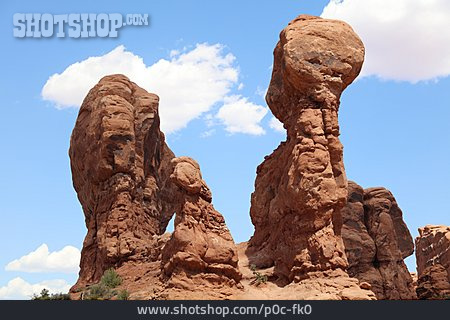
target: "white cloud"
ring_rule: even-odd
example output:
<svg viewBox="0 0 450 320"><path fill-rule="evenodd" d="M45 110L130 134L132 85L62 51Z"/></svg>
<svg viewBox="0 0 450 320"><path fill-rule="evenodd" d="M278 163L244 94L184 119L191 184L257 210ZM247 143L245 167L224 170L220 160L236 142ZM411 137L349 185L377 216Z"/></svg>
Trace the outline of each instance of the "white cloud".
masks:
<svg viewBox="0 0 450 320"><path fill-rule="evenodd" d="M338 19L348 22L360 36L366 46L366 58L361 75L366 76L374 75L384 79L408 81L413 83L423 80L428 80L448 76L450 72L450 1L446 0L343 0L331 0L322 13L322 17Z"/></svg>
<svg viewBox="0 0 450 320"><path fill-rule="evenodd" d="M30 299L33 294L39 294L43 288L48 289L51 294L58 293L66 293L70 290L70 285L64 280L60 279L50 280L46 280L35 284L31 284L19 277L16 277L8 282L7 286L0 287L0 299L17 300Z"/></svg>
<svg viewBox="0 0 450 320"><path fill-rule="evenodd" d="M76 273L79 271L80 251L76 248L72 246L66 246L59 251L49 252L47 244L43 244L39 247L30 253L8 263L5 268L6 271L15 271L30 272L34 273L39 272L51 272L72 273Z"/></svg>
<svg viewBox="0 0 450 320"><path fill-rule="evenodd" d="M283 126L283 122L282 124L277 118L273 117L272 117L269 122L269 127L278 132L285 133L286 133L286 131Z"/></svg>
<svg viewBox="0 0 450 320"><path fill-rule="evenodd" d="M224 104L219 110L216 117L221 120L226 127L226 131L233 133L244 133L254 135L261 135L265 133L265 130L261 127L260 123L269 110L264 107L251 102L246 98L239 95L233 95L235 96L225 97Z"/></svg>
<svg viewBox="0 0 450 320"><path fill-rule="evenodd" d="M193 119L210 110L215 104L223 101L233 86L237 84L239 73L238 69L234 64L235 58L231 53L225 54L223 45L217 44L211 45L205 44L198 44L190 52L185 49L181 52L176 50L171 50L169 60L162 59L149 66L145 64L142 58L120 46L103 56L91 57L83 61L72 64L61 73L52 75L47 81L42 90L43 99L54 102L58 108L79 107L88 90L96 84L101 77L109 74L120 73L124 74L139 85L149 91L157 94L160 98L160 105L161 127L164 132L170 133L183 128Z"/></svg>

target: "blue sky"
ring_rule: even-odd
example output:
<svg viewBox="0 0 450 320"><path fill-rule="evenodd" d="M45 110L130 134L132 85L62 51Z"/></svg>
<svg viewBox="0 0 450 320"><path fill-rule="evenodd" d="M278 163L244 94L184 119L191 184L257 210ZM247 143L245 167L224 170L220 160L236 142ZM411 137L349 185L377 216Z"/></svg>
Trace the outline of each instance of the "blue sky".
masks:
<svg viewBox="0 0 450 320"><path fill-rule="evenodd" d="M91 68L66 71L70 65L94 57L108 69L112 63L104 56L114 50L118 58L130 59L130 79L134 75L151 88L158 88L168 131L168 143L176 155L189 155L200 163L204 178L213 192L213 204L224 216L236 242L246 241L254 233L249 215L250 195L253 190L256 167L285 137L285 133L276 129L263 97L271 77L272 53L280 31L300 13L320 15L329 1L287 1L150 1L146 4L136 1L81 1L69 3L44 1L2 2L0 6L0 39L3 49L0 53L2 71L0 132L3 137L0 161L0 215L0 298L23 298L45 285L56 289L65 288L76 280L77 275L67 262L75 251L70 246L80 249L86 232L83 213L72 186L68 154L69 140L77 115L77 108L61 103L65 99L76 102L84 88L64 89L60 83L75 83L74 79L91 79L96 73L85 75ZM324 14L345 19L358 31L367 47L367 60L363 75L345 91L341 99L340 122L347 176L364 187L383 186L392 191L404 213L404 218L413 236L417 236L417 228L426 224L450 224L449 210L444 199L449 198L450 114L450 28L441 28L450 18L450 6L443 1L436 1L424 8L420 1L400 1L395 5L388 1L381 8L376 6L362 12L354 0L345 0L343 4L332 4ZM19 12L42 13L149 13L150 26L128 26L120 30L118 38L73 39L69 38L34 39L13 37L12 15ZM168 70L179 77L174 93L170 81L160 70ZM53 74L59 74L61 81L46 91L42 90ZM197 65L198 59L207 61L194 71L196 78L191 82L191 59ZM34 251L40 246L40 251L26 261L9 263ZM179 125L170 127L177 114L183 114ZM414 258L407 258L409 270L415 270ZM192 113L184 115L191 102L195 104ZM201 80L204 74L212 78L213 84ZM43 244L55 253L49 258ZM432 21L425 29L420 21ZM44 282L56 279L61 282Z"/></svg>

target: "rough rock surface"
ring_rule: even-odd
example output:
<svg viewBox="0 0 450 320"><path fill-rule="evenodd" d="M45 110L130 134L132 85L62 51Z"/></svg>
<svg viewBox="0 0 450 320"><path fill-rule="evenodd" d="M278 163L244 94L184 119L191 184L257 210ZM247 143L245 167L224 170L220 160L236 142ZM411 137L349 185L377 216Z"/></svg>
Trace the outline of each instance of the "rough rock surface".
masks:
<svg viewBox="0 0 450 320"><path fill-rule="evenodd" d="M88 232L83 244L79 278L75 288L96 282L107 268L120 266L127 261L150 261L158 258L159 251L156 244L155 236L163 233L174 211L175 201L167 201L173 198L175 188L174 184L168 184L171 167L170 161L174 156L165 143L164 135L159 131L158 97L142 89L121 74L103 77L96 86L90 90L83 102L72 134L69 153L71 161L73 184L83 209Z"/></svg>
<svg viewBox="0 0 450 320"><path fill-rule="evenodd" d="M185 157L176 158L165 142L164 135L159 128L158 97L142 89L121 74L103 77L96 86L90 90L82 105L72 134L69 152L74 186L82 206L88 231L82 248L79 279L71 291L75 294L87 286L99 281L104 271L113 267L123 279L122 288L129 290L135 299L218 298L228 295L239 286L241 275L238 269L238 257L234 242L221 214L213 209L211 192L201 177L199 165L195 160ZM168 223L175 212L175 230L172 235L164 234ZM167 291L168 286L192 292ZM206 282L209 286L205 290L194 292Z"/></svg>
<svg viewBox="0 0 450 320"><path fill-rule="evenodd" d="M275 48L272 78L266 96L266 100L275 117L282 122L287 130L287 140L281 143L279 147L258 166L254 192L251 198L251 217L255 230L248 249L255 265L263 268L274 266L274 274L286 284L293 281L297 282L308 277L315 272L346 269L348 265L340 232L342 219L340 211L347 201L347 181L344 169L342 146L339 140L338 112L341 93L360 73L364 57L364 45L349 25L341 21L301 15L290 23L280 34L280 40Z"/></svg>
<svg viewBox="0 0 450 320"><path fill-rule="evenodd" d="M411 234L402 218L402 212L391 192L384 188L370 188L365 190L354 182L348 181L348 201L342 212L343 221L342 234L349 266L348 271L349 275L370 284L378 299L412 299L417 298L414 289L413 280L404 262L404 258L411 255L415 249Z"/></svg>
<svg viewBox="0 0 450 320"><path fill-rule="evenodd" d="M418 282L417 293L418 297L422 299L435 298L441 296L450 296L450 227L446 226L432 225L428 225L419 229L419 236L415 239L416 247L416 257L418 277Z"/></svg>
<svg viewBox="0 0 450 320"><path fill-rule="evenodd" d="M274 267L257 267L257 271L261 276L266 276L268 281L258 284L252 265L258 258L258 252L248 249L248 243L244 242L237 245L239 257L239 268L243 276L241 282L243 286L243 290L235 292L231 299L268 300L376 300L375 294L371 290L370 284L358 281L356 278L350 278L346 272L341 269L312 272L309 273L307 278L299 282L291 282L290 284L284 285L277 280Z"/></svg>
<svg viewBox="0 0 450 320"><path fill-rule="evenodd" d="M236 286L242 277L238 269L238 258L236 246L221 214L215 210L211 202L212 198L211 192L202 177L198 163L189 157L179 157L172 160L174 167L173 172L169 178L179 187L182 200L176 209L175 228L170 239L165 246L162 253L162 264L165 276L169 285L175 287L187 290L198 290L202 286L219 286L224 284L228 287Z"/></svg>
<svg viewBox="0 0 450 320"><path fill-rule="evenodd" d="M418 279L417 284L416 292L419 299L450 299L450 288L449 275L446 269L440 264L435 264L425 268L420 275Z"/></svg>

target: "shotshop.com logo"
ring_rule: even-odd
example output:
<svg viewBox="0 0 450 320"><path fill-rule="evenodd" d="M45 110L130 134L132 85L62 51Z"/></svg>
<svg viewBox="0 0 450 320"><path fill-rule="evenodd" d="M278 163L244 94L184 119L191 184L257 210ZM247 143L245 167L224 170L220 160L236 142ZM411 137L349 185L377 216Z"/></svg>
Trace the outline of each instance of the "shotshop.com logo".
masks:
<svg viewBox="0 0 450 320"><path fill-rule="evenodd" d="M14 37L23 38L49 38L55 36L58 38L63 38L67 36L71 38L118 37L118 30L125 26L149 26L149 14L126 14L124 18L123 14L113 13L108 14L104 13L96 14L91 13L73 14L50 14L46 13L42 14L38 13L17 13L13 15L13 23L14 27L13 32Z"/></svg>

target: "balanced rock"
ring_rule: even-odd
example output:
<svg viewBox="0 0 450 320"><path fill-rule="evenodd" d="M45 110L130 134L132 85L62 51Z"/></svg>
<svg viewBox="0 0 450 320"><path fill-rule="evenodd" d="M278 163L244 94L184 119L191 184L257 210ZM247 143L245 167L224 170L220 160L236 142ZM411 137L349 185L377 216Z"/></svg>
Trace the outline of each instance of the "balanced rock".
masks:
<svg viewBox="0 0 450 320"><path fill-rule="evenodd" d="M200 167L196 161L188 157L181 157L172 159L173 171L170 178L178 187L182 200L176 208L175 229L170 239L165 246L162 253L162 265L165 278L170 286L192 291L199 290L199 287L217 287L221 285L235 287L239 282L242 276L238 269L238 257L235 244L222 215L213 208L211 191L202 178Z"/></svg>
<svg viewBox="0 0 450 320"><path fill-rule="evenodd" d="M402 212L391 192L384 188L370 188L365 190L354 182L348 181L348 201L342 212L343 221L342 234L349 266L348 271L349 275L370 284L378 299L416 299L412 277L403 260L414 252L414 244L410 233L402 217Z"/></svg>
<svg viewBox="0 0 450 320"><path fill-rule="evenodd" d="M420 299L443 298L450 296L450 227L439 225L429 225L419 228L419 236L415 239L416 247L416 257L418 277L417 295Z"/></svg>
<svg viewBox="0 0 450 320"><path fill-rule="evenodd" d="M274 51L273 73L266 97L266 101L276 118L282 122L287 130L287 140L281 143L279 147L258 166L250 213L255 232L249 243L249 254L253 252L253 263L259 267L275 266L274 274L285 282L300 281L315 272L323 272L329 270L345 270L348 266L341 234L341 210L347 202L347 182L343 161L343 147L339 140L338 112L341 93L359 74L364 58L364 45L349 25L341 21L324 19L305 15L301 15L290 23L280 34L280 39Z"/></svg>
<svg viewBox="0 0 450 320"><path fill-rule="evenodd" d="M123 75L111 75L101 79L97 85L90 90L81 107L72 133L69 153L74 187L82 206L88 231L82 247L79 279L73 289L97 282L105 270L111 267L116 268L129 261L150 261L158 259L160 251L154 249L162 247L154 237L163 233L174 212L176 188L169 180L171 167L170 162L174 155L165 142L164 134L159 130L158 97L139 87Z"/></svg>

